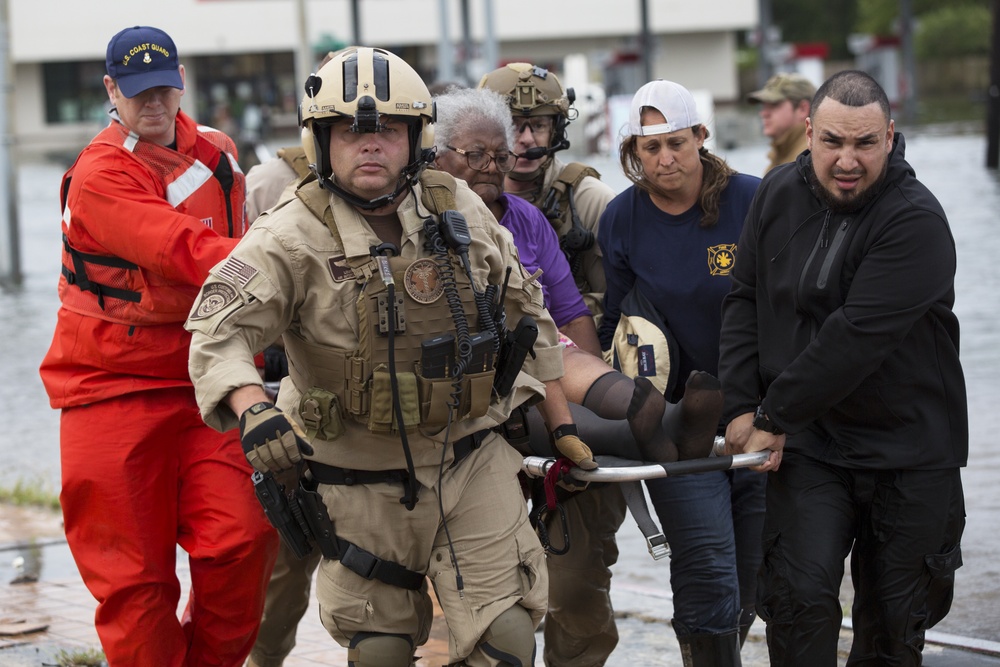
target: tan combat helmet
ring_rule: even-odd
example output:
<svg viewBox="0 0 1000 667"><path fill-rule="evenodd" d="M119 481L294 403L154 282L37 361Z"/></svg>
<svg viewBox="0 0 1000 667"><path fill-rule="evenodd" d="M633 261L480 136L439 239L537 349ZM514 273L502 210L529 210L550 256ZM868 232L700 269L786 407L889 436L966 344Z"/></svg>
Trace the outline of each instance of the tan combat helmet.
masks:
<svg viewBox="0 0 1000 667"><path fill-rule="evenodd" d="M354 205L367 209L379 208L394 200L404 188L415 183L420 173L433 159L433 132L429 129L434 120L434 107L427 86L413 68L397 55L383 49L364 47L350 47L335 53L331 59L306 81L304 98L300 108L303 147L312 170L317 174L321 186L341 196ZM363 200L337 185L329 154L330 128L333 122L342 118L353 118L353 130L357 132L380 132L384 125L383 116L392 116L405 121L409 129L409 163L400 176L400 183L394 192L371 200Z"/></svg>
<svg viewBox="0 0 1000 667"><path fill-rule="evenodd" d="M543 68L527 63L511 63L484 75L478 85L479 88L488 88L505 96L517 123L517 117L547 115L554 115L554 129L550 143L544 154L549 155L570 146L565 130L569 123L577 117L577 110L571 106L575 100L575 91L571 88L565 89L555 74Z"/></svg>

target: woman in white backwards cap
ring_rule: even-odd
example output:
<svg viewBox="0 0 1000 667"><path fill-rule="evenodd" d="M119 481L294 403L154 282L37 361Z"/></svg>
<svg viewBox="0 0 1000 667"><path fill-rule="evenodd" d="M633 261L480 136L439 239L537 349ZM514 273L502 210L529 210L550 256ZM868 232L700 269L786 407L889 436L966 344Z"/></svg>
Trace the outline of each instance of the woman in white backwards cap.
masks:
<svg viewBox="0 0 1000 667"><path fill-rule="evenodd" d="M628 127L619 149L624 172L634 184L610 202L599 224L599 235L606 277L605 314L598 332L602 348L609 349L623 312L622 303L633 289L649 300L677 343L678 378L694 381L693 370L718 375L721 302L728 291L737 241L760 178L738 173L704 147L709 131L700 120L690 91L676 83L658 79L639 88L632 102ZM764 509L764 476L746 469L649 480L647 487L671 548L671 582L674 606L673 624L686 666L740 665L740 647L754 615L755 574L761 559L760 539ZM683 380L666 388L667 400L676 402L685 390Z"/></svg>

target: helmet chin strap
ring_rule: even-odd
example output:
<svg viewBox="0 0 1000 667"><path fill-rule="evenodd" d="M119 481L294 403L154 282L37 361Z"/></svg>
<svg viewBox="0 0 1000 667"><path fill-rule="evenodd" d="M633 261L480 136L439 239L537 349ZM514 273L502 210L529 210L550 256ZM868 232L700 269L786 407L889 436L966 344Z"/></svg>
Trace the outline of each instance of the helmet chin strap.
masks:
<svg viewBox="0 0 1000 667"><path fill-rule="evenodd" d="M329 178L320 176L319 181L321 187L339 196L353 206L360 209L368 211L379 209L392 203L403 191L407 187L408 180L402 177L397 181L397 186L391 193L369 200L364 199L339 186L336 182Z"/></svg>
<svg viewBox="0 0 1000 667"><path fill-rule="evenodd" d="M384 207L392 203L406 190L416 183L420 174L433 158L433 151L424 151L418 159L402 170L393 192L368 200L364 199L340 186L332 178L319 174L315 165L310 165L317 174L318 180L321 187L339 196L353 206L363 210L370 211Z"/></svg>

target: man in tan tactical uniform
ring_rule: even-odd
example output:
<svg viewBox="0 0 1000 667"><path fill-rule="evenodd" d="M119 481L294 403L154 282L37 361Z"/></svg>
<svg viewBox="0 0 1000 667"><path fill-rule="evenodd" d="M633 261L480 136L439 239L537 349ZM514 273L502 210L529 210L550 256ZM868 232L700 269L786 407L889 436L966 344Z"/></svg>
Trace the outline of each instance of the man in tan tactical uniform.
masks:
<svg viewBox="0 0 1000 667"><path fill-rule="evenodd" d="M317 587L322 623L359 667L407 667L428 636L433 613L425 579L430 578L448 624L452 662L470 665L532 665L534 630L546 607L547 576L540 544L530 527L517 479L522 457L493 432L515 405L547 395L539 405L560 452L585 469L595 467L590 451L577 437L557 381L562 371L556 328L542 305L541 287L521 270L511 238L464 183L422 170L434 158L424 129L434 118L427 86L405 62L384 50L357 47L344 50L307 81L303 109L303 145L317 178L303 181L292 197L259 218L228 259L213 269L186 323L193 336L189 367L205 422L221 430L237 427L271 518L283 516L280 500L320 499L307 518L315 546L324 551ZM536 358L529 358L510 390L493 396L495 350L477 343L505 333L491 301L503 292L507 323L537 322ZM252 356L280 334L284 339L291 374L283 381L276 406L267 401ZM291 497L267 487L275 473L288 490L304 470L300 486ZM304 534L287 528L283 538Z"/></svg>
<svg viewBox="0 0 1000 667"><path fill-rule="evenodd" d="M603 309L605 282L600 249L596 241L599 219L615 192L599 180L598 171L579 163L564 164L553 154L569 147L565 126L575 117L573 89L565 90L556 76L547 70L525 63L512 63L485 75L478 85L507 96L514 120L515 152L521 156L505 181L505 191L519 196L540 207L555 228L586 303L598 321ZM545 620L544 660L549 667L603 665L619 641L610 598L610 568L619 556L614 536L624 519L626 504L617 484L592 487L562 500L572 541L567 554L549 556L549 608ZM554 525L557 513L551 512L550 534L561 534L563 527Z"/></svg>
<svg viewBox="0 0 1000 667"><path fill-rule="evenodd" d="M576 118L577 110L571 106L576 97L573 88L565 89L554 73L526 63L512 63L484 75L478 87L491 89L507 97L514 119L515 144L513 149L520 157L505 181L505 191L519 196L540 208L552 224L560 238L561 245L568 258L579 288L597 323L603 310L605 283L600 249L596 241L599 218L616 192L600 181L600 174L593 168L578 162L564 163L554 154L569 147L566 131L569 122Z"/></svg>

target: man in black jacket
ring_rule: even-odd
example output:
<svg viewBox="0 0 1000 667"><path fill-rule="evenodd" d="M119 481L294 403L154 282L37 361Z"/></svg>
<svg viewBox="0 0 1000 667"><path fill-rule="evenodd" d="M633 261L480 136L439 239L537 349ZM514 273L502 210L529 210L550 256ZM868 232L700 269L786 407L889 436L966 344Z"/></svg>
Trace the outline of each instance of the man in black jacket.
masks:
<svg viewBox="0 0 1000 667"><path fill-rule="evenodd" d="M831 77L816 93L807 127L810 150L768 174L754 198L738 248L731 292L723 303L720 373L724 391L728 449L732 452L772 451L760 470L769 472L763 562L759 575L757 611L766 622L771 665L835 665L842 608L838 597L845 556L851 554L854 641L848 665L920 665L925 631L949 612L956 568L961 565L960 539L966 522L960 470L967 462L968 420L964 378L959 360L959 325L953 312L956 251L944 210L904 159L904 138L895 132L885 91L867 74L851 70Z"/></svg>

